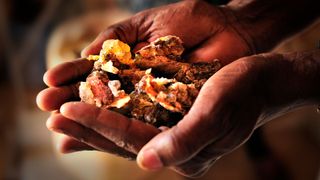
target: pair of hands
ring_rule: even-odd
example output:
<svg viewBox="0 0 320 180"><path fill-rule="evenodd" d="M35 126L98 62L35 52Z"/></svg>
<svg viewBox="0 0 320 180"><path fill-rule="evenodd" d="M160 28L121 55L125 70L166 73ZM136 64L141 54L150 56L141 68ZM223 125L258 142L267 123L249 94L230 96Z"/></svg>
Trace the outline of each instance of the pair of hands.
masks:
<svg viewBox="0 0 320 180"><path fill-rule="evenodd" d="M50 87L39 93L37 100L38 106L44 111L53 111L47 122L47 126L50 130L67 135L60 142L60 150L65 153L84 150L98 150L114 154L131 159L136 159L140 167L153 170L168 166L179 173L188 176L198 176L202 174L221 156L232 151L246 141L255 129L273 116L277 114L294 101L298 92L286 92L288 87L293 87L283 77L293 72L292 80L300 74L294 73L291 61L281 55L268 54L239 58L254 53L252 47L240 32L244 32L239 21L229 21L235 19L229 9L212 6L202 1L182 1L182 2L144 11L123 22L110 27L103 32L82 52L82 56L98 53L104 40L109 39L119 39L130 44L136 50L159 37L171 34L181 37L189 53L184 56L189 62L208 61L218 58L225 66L209 79L202 88L198 97L187 115L175 126L171 128L156 128L136 120L129 119L117 113L80 102L68 102L79 100L77 82L84 79L92 69L92 63L81 59L65 63L49 70L44 76L44 82Z"/></svg>

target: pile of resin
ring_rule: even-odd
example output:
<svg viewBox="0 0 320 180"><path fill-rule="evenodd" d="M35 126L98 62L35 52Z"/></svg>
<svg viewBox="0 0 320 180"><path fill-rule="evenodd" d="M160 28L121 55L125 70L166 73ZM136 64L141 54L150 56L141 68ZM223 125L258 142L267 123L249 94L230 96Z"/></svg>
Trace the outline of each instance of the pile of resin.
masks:
<svg viewBox="0 0 320 180"><path fill-rule="evenodd" d="M201 87L209 77L213 75L221 66L217 60L206 63L187 63L182 61L181 56L184 50L181 40L175 36L165 36L156 40L140 50L132 58L132 53L129 46L119 40L106 40L103 45L99 55L91 55L86 59L95 61L93 69L90 75L86 78L86 82L80 82L79 93L82 101L89 104L94 104L98 107L107 108L120 113L130 118L134 118L156 126L171 126L177 123L189 110L198 94Z"/></svg>

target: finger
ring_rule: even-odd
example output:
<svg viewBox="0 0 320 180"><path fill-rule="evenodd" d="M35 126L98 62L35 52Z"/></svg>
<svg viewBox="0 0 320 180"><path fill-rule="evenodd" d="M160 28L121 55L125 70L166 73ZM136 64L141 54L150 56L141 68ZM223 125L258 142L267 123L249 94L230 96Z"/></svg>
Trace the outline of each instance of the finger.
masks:
<svg viewBox="0 0 320 180"><path fill-rule="evenodd" d="M85 127L67 118L66 118L60 114L52 114L47 121L47 128L53 131L67 135L96 149L101 151L106 152L120 156L126 158L135 158L135 154L132 153L127 151L116 145L96 132L91 129Z"/></svg>
<svg viewBox="0 0 320 180"><path fill-rule="evenodd" d="M70 153L78 151L91 150L98 150L88 145L73 138L68 136L63 136L60 140L59 138L58 147L58 151L62 153Z"/></svg>
<svg viewBox="0 0 320 180"><path fill-rule="evenodd" d="M97 54L100 52L103 42L108 39L118 39L126 43L131 44L136 44L134 43L138 40L137 37L137 25L132 25L131 20L132 19L129 19L109 27L104 31L100 33L92 43L85 48L83 50L81 53L81 57L87 57L88 55Z"/></svg>
<svg viewBox="0 0 320 180"><path fill-rule="evenodd" d="M61 64L47 71L44 75L43 79L46 84L47 85L51 87L54 86L59 86L67 84L71 82L73 82L77 81L81 78L86 76L87 74L91 72L93 66L93 62L85 59L79 59L77 60L71 61L64 63Z"/></svg>
<svg viewBox="0 0 320 180"><path fill-rule="evenodd" d="M187 55L187 60L191 62L198 62L205 61L203 62L210 61L216 59L220 60L223 66L228 64L233 61L239 58L250 54L251 53L246 43L241 39L234 33L228 33L226 29L220 33L212 38L206 41L197 48Z"/></svg>
<svg viewBox="0 0 320 180"><path fill-rule="evenodd" d="M134 47L133 52L135 53L142 48L150 44L149 42L141 42L139 43Z"/></svg>
<svg viewBox="0 0 320 180"><path fill-rule="evenodd" d="M171 129L169 127L165 126L160 126L158 129L161 131L165 131Z"/></svg>
<svg viewBox="0 0 320 180"><path fill-rule="evenodd" d="M41 110L45 111L49 111L58 110L62 104L63 104L68 101L79 99L78 85L74 84L69 86L55 87L51 87L43 90L37 95L36 100L38 106Z"/></svg>
<svg viewBox="0 0 320 180"><path fill-rule="evenodd" d="M149 125L137 120L129 119L122 115L105 109L101 109L94 106L79 102L65 103L60 109L61 113L66 117L73 120L78 122L84 126L92 129L98 132L106 138L112 141L119 146L122 147L131 152L136 153L153 137L161 131L153 126Z"/></svg>

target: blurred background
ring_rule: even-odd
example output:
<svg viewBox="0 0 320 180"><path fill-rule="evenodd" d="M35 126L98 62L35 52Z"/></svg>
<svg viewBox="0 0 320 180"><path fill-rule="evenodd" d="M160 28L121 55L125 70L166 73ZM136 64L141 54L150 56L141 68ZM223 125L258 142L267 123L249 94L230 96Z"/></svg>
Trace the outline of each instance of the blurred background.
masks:
<svg viewBox="0 0 320 180"><path fill-rule="evenodd" d="M146 172L139 169L134 162L130 162L107 154L95 152L82 152L64 155L56 151L55 142L59 137L50 133L45 126L45 122L50 113L40 111L36 106L35 101L36 94L45 87L42 81L42 77L46 69L62 62L74 59L80 56L81 49L91 42L100 31L112 24L124 19L141 10L177 1L177 0L65 0L0 0L0 179L10 180L21 179L29 180L52 179L98 180L103 179L186 179L168 170L157 172ZM294 179L309 180L319 178L320 156L320 115L315 112L316 107L307 107L286 115L268 124L256 132L249 142L220 160L202 179L242 179L246 180L255 179ZM273 51L284 52L314 49L320 38L320 21L298 35L282 43ZM212 3L224 3L224 1L212 1Z"/></svg>

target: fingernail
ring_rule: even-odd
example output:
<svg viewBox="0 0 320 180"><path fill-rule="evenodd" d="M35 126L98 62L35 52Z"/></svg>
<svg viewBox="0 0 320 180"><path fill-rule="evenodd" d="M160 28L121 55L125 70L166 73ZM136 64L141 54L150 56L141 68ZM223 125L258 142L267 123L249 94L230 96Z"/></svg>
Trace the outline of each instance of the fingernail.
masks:
<svg viewBox="0 0 320 180"><path fill-rule="evenodd" d="M153 149L149 149L142 152L142 153L138 155L137 159L138 163L139 164L141 168L148 170L157 170L163 167L163 165L162 161L161 161L159 156L155 150Z"/></svg>
<svg viewBox="0 0 320 180"><path fill-rule="evenodd" d="M65 104L63 104L60 108L59 110L61 114L64 114L65 112Z"/></svg>
<svg viewBox="0 0 320 180"><path fill-rule="evenodd" d="M83 49L80 55L81 55L81 58L87 58L86 49L87 48Z"/></svg>
<svg viewBox="0 0 320 180"><path fill-rule="evenodd" d="M73 153L78 151L80 151L75 148L66 148L64 144L62 142L58 142L56 145L56 150L61 153L66 154Z"/></svg>
<svg viewBox="0 0 320 180"><path fill-rule="evenodd" d="M47 129L49 129L49 130L57 133L64 134L65 134L65 131L63 129L55 128L51 128L53 127Z"/></svg>

